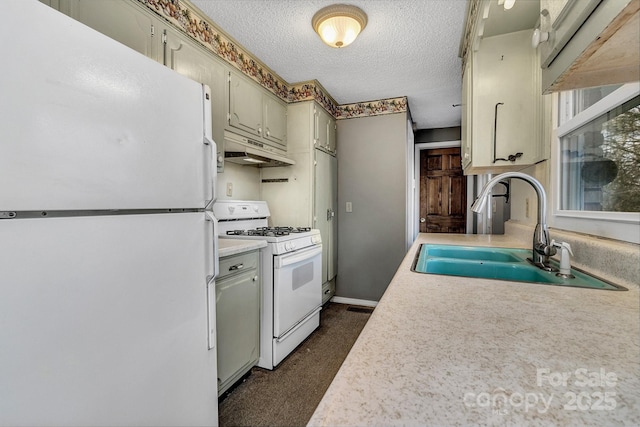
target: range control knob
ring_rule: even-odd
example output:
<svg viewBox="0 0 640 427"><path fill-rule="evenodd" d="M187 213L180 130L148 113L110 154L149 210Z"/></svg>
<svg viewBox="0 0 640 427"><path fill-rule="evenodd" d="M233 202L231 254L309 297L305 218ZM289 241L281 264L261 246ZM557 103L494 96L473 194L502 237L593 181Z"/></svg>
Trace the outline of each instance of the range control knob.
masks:
<svg viewBox="0 0 640 427"><path fill-rule="evenodd" d="M285 250L290 251L294 250L296 246L295 243L291 242L287 242L286 244L285 242Z"/></svg>

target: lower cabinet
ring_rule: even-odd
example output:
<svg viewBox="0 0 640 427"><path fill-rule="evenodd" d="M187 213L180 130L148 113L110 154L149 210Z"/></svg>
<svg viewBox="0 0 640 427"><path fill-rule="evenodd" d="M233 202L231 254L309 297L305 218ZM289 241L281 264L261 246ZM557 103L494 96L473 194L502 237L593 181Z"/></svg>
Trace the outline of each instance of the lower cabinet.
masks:
<svg viewBox="0 0 640 427"><path fill-rule="evenodd" d="M259 251L255 250L250 252L220 258L220 274L216 282L216 319L217 341L218 375L218 394L221 395L250 370L257 362L259 358L260 310L260 284Z"/></svg>

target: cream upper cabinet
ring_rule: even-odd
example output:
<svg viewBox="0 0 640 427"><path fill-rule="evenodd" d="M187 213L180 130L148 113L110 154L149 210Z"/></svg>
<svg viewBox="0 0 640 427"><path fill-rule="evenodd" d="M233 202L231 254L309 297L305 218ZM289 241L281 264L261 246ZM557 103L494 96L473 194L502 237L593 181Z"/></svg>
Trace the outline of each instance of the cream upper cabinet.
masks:
<svg viewBox="0 0 640 427"><path fill-rule="evenodd" d="M217 162L218 172L222 172L224 165L224 130L226 115L225 88L227 68L221 60L215 57L187 36L170 27L163 27L162 34L165 44L165 55L164 62L166 66L191 79L209 86L211 95L212 131L212 136L217 146Z"/></svg>
<svg viewBox="0 0 640 427"><path fill-rule="evenodd" d="M467 169L471 163L472 155L472 106L473 102L472 81L473 76L472 65L473 56L471 54L467 60L463 74L462 83L461 130L461 147L462 165L463 169Z"/></svg>
<svg viewBox="0 0 640 427"><path fill-rule="evenodd" d="M275 96L263 92L262 97L264 125L264 130L263 134L264 138L274 143L278 144L281 148L286 150L287 130L287 106Z"/></svg>
<svg viewBox="0 0 640 427"><path fill-rule="evenodd" d="M510 170L518 170L545 159L545 152L541 136L541 119L542 97L540 90L540 70L536 53L531 47L531 38L533 30L526 30L484 38L466 66L463 84L463 164L465 174L488 173L497 173Z"/></svg>
<svg viewBox="0 0 640 427"><path fill-rule="evenodd" d="M287 109L286 104L254 82L235 71L230 71L228 82L228 130L239 132L250 138L262 140L272 146L286 151L287 139L286 135L287 119Z"/></svg>
<svg viewBox="0 0 640 427"><path fill-rule="evenodd" d="M158 28L163 22L145 11L144 7L134 2L122 0L102 1L72 0L58 0L50 4L59 8L57 9L80 22L159 62L163 62L161 35Z"/></svg>
<svg viewBox="0 0 640 427"><path fill-rule="evenodd" d="M250 81L237 73L233 71L229 75L229 109L228 124L232 128L246 132L254 136L261 137L263 129L263 116L262 91L256 83Z"/></svg>
<svg viewBox="0 0 640 427"><path fill-rule="evenodd" d="M314 143L315 147L327 152L335 155L336 151L336 123L334 118L320 106L314 106L314 120L313 124L314 128Z"/></svg>
<svg viewBox="0 0 640 427"><path fill-rule="evenodd" d="M539 29L532 40L539 52L542 71L542 89L545 93L636 81L640 78L640 38L637 33L640 26L640 0L540 0L541 13Z"/></svg>

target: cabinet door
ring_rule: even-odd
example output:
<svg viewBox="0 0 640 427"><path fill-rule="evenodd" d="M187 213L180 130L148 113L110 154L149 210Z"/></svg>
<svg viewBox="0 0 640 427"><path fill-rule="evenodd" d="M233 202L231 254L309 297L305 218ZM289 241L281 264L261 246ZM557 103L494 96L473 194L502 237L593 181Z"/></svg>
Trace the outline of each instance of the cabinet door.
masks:
<svg viewBox="0 0 640 427"><path fill-rule="evenodd" d="M165 65L185 76L200 83L208 85L211 91L212 135L217 147L218 171L222 172L223 167L224 137L224 128L226 112L226 105L224 101L226 78L226 69L223 64L184 35L170 28L166 28L163 30L166 35L165 58Z"/></svg>
<svg viewBox="0 0 640 427"><path fill-rule="evenodd" d="M540 48L541 64L543 68L547 68L593 11L602 0L541 0L540 5L541 12L540 27L541 31L547 32L550 36L548 41L540 44Z"/></svg>
<svg viewBox="0 0 640 427"><path fill-rule="evenodd" d="M539 71L537 57L530 46L531 32L522 31L483 39L481 47L477 53L473 67L474 78L473 83L473 162L473 166L498 167L532 164L539 160L540 135L539 112L541 98L539 84ZM518 153L523 154L513 162L493 159L505 159Z"/></svg>
<svg viewBox="0 0 640 427"><path fill-rule="evenodd" d="M332 235L330 234L329 221L329 216L330 180L330 174L329 155L321 150L315 149L315 169L314 192L314 204L316 224L315 227L320 231L322 240L322 273L321 278L323 283L328 282L328 269L329 251Z"/></svg>
<svg viewBox="0 0 640 427"><path fill-rule="evenodd" d="M315 196L314 201L316 222L315 227L320 230L321 234L323 247L322 262L323 267L322 278L323 283L334 278L336 274L337 266L337 228L335 212L337 205L337 162L336 158L321 150L315 149L315 177L314 192Z"/></svg>
<svg viewBox="0 0 640 427"><path fill-rule="evenodd" d="M263 121L262 123L263 111L262 90L257 84L248 80L234 72L230 72L229 83L229 126L242 130L252 135L258 136L262 136L263 128Z"/></svg>
<svg viewBox="0 0 640 427"><path fill-rule="evenodd" d="M328 149L330 153L336 154L337 150L337 128L336 123L334 118L329 115L328 131Z"/></svg>
<svg viewBox="0 0 640 427"><path fill-rule="evenodd" d="M263 137L267 140L275 143L277 147L286 150L287 115L287 109L286 105L274 96L263 94L264 122L264 128Z"/></svg>
<svg viewBox="0 0 640 427"><path fill-rule="evenodd" d="M75 0L59 0L59 10L80 22L159 62L162 62L161 41L157 29L161 22L132 3L123 0L101 1Z"/></svg>
<svg viewBox="0 0 640 427"><path fill-rule="evenodd" d="M470 52L466 63L462 81L462 98L461 121L461 147L462 165L463 169L467 168L471 162L472 154L472 105L473 101L472 92L472 61L473 53Z"/></svg>
<svg viewBox="0 0 640 427"><path fill-rule="evenodd" d="M330 224L331 245L329 249L327 270L328 280L332 280L337 274L338 253L337 249L338 247L337 243L338 237L337 216L336 216L338 208L338 161L336 157L329 157L331 190L330 197L330 207L332 214Z"/></svg>
<svg viewBox="0 0 640 427"><path fill-rule="evenodd" d="M315 107L314 116L314 132L315 146L329 152L335 152L335 121L325 110L320 107Z"/></svg>
<svg viewBox="0 0 640 427"><path fill-rule="evenodd" d="M260 294L258 275L257 270L249 270L242 273L219 280L216 284L216 318L218 369L218 384L224 386L239 371L255 364L259 357L259 328Z"/></svg>

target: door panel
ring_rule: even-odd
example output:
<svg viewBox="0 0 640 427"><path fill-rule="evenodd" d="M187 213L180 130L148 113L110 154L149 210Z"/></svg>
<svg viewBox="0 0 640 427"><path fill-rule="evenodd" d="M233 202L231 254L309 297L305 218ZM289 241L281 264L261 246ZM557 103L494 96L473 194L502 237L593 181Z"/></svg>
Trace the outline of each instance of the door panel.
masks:
<svg viewBox="0 0 640 427"><path fill-rule="evenodd" d="M262 121L263 115L262 92L258 86L231 72L229 85L230 89L229 96L229 125L236 128L257 136L262 136Z"/></svg>
<svg viewBox="0 0 640 427"><path fill-rule="evenodd" d="M314 310L321 305L322 296L321 289L322 247L313 247L281 256L274 257L274 287L273 291L274 307L274 337L280 337L297 323Z"/></svg>
<svg viewBox="0 0 640 427"><path fill-rule="evenodd" d="M260 297L259 282L256 269L217 281L216 286L216 291L218 354L218 379L220 384L224 383L245 366L253 361L257 361L259 357L259 329Z"/></svg>
<svg viewBox="0 0 640 427"><path fill-rule="evenodd" d="M420 151L420 232L466 233L466 179L462 171L460 147Z"/></svg>
<svg viewBox="0 0 640 427"><path fill-rule="evenodd" d="M286 149L286 139L287 121L286 106L285 106L273 97L264 94L264 129L263 136L268 140L274 142L277 147L282 149Z"/></svg>
<svg viewBox="0 0 640 427"><path fill-rule="evenodd" d="M160 43L155 31L159 23L154 17L141 11L133 3L122 1L95 1L73 0L61 0L59 9L73 18L156 61L161 62L162 58L159 47Z"/></svg>
<svg viewBox="0 0 640 427"><path fill-rule="evenodd" d="M0 220L0 240L9 248L0 259L0 282L4 288L0 299L2 356L0 367L0 417L5 425L210 425L217 420L216 407L209 399L216 394L216 351L208 351L208 315L215 319L215 306L207 307L207 278L212 272L213 248L209 237L213 232L203 213L182 213L178 214L126 215Z"/></svg>
<svg viewBox="0 0 640 427"><path fill-rule="evenodd" d="M27 32L7 24L0 31L6 40L21 31L24 44L8 43L4 52L6 61L0 85L3 101L0 105L0 115L9 126L0 126L0 182L21 184L0 186L0 199L4 210L91 210L114 209L202 208L211 194L210 181L205 179L211 151L203 142L203 87L111 39L55 11L54 32L50 26L35 26ZM22 45L38 45L38 49L23 50ZM33 67L37 63L47 63L46 67Z"/></svg>

